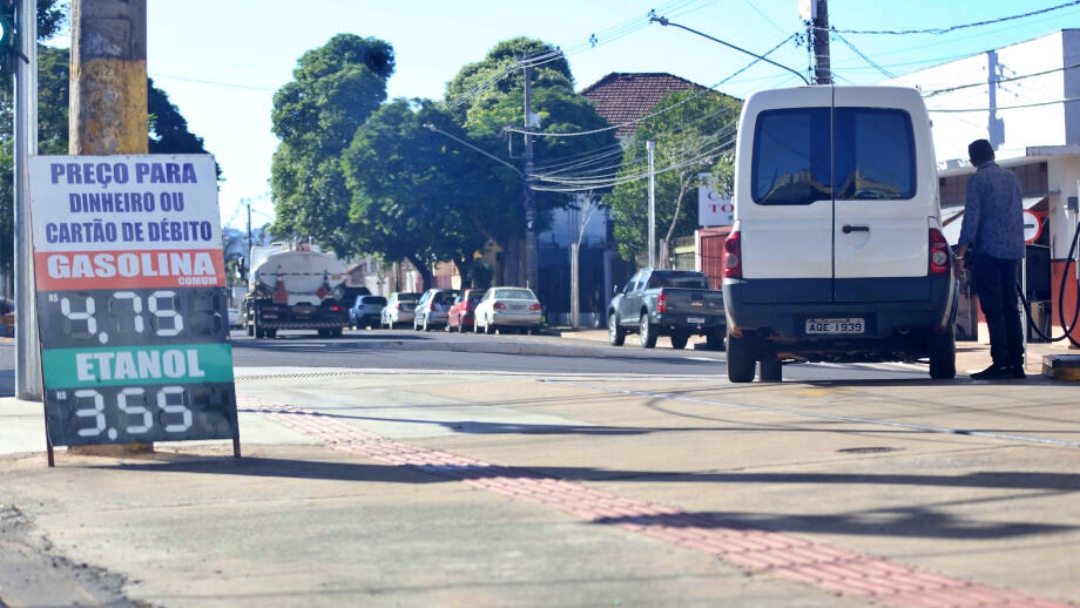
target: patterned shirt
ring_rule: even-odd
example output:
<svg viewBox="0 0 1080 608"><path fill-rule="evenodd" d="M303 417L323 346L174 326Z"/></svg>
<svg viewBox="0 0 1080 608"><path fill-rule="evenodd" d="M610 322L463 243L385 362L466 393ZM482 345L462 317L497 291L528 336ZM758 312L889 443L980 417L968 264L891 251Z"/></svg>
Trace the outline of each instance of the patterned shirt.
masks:
<svg viewBox="0 0 1080 608"><path fill-rule="evenodd" d="M1025 257L1022 193L1020 180L1013 172L1002 168L991 160L980 166L967 182L965 210L958 245L968 245L973 252L998 258L1019 260Z"/></svg>

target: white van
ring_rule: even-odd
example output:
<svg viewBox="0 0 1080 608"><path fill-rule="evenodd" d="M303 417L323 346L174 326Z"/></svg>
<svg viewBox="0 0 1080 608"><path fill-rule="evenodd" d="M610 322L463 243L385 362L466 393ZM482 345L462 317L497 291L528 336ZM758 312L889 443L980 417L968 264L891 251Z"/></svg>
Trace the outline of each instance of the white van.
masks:
<svg viewBox="0 0 1080 608"><path fill-rule="evenodd" d="M723 287L727 318L728 377L733 382L752 382L758 361L762 381L781 381L783 361L911 361L927 358L932 379L955 377L954 320L956 291L952 253L942 231L930 120L919 92L909 88L816 86L758 92L746 99L739 124L735 177L735 224L725 244Z"/></svg>

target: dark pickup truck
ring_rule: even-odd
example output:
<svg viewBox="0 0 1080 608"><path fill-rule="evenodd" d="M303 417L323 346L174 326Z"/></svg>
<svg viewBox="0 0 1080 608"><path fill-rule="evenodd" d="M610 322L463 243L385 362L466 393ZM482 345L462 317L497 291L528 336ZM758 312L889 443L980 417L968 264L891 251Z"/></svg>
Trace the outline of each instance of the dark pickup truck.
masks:
<svg viewBox="0 0 1080 608"><path fill-rule="evenodd" d="M637 272L622 289L618 287L607 311L609 343L614 346L622 346L627 333L639 333L641 346L653 349L659 336L668 336L674 349L683 349L691 335L705 335L709 349L723 350L726 328L726 321L722 291L711 289L706 275L697 271L655 270L647 268Z"/></svg>

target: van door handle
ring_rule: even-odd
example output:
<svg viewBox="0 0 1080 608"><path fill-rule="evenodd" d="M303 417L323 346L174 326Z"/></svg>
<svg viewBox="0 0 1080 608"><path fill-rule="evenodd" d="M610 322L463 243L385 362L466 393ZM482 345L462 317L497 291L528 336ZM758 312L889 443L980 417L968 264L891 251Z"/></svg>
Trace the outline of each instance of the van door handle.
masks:
<svg viewBox="0 0 1080 608"><path fill-rule="evenodd" d="M865 225L861 226L854 226L849 224L845 224L842 228L843 233L848 234L855 232L870 232L870 227Z"/></svg>

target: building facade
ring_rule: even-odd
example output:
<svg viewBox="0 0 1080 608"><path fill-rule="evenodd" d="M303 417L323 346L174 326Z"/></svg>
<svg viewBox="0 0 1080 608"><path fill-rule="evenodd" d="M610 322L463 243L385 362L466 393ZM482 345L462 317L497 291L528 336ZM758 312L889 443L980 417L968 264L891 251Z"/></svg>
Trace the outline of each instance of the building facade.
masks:
<svg viewBox="0 0 1080 608"><path fill-rule="evenodd" d="M1036 301L1036 321L1057 319L1061 311L1070 319L1077 306L1077 275L1074 266L1066 277L1067 261L1078 254L1070 249L1078 227L1077 199L1080 194L1080 29L1065 29L1028 41L989 51L902 76L887 83L919 88L932 116L943 218L947 235L955 245L961 223L966 182L974 170L967 161L967 145L977 139L988 139L994 147L998 164L1014 171L1021 178L1030 239L1023 277L1027 299Z"/></svg>

